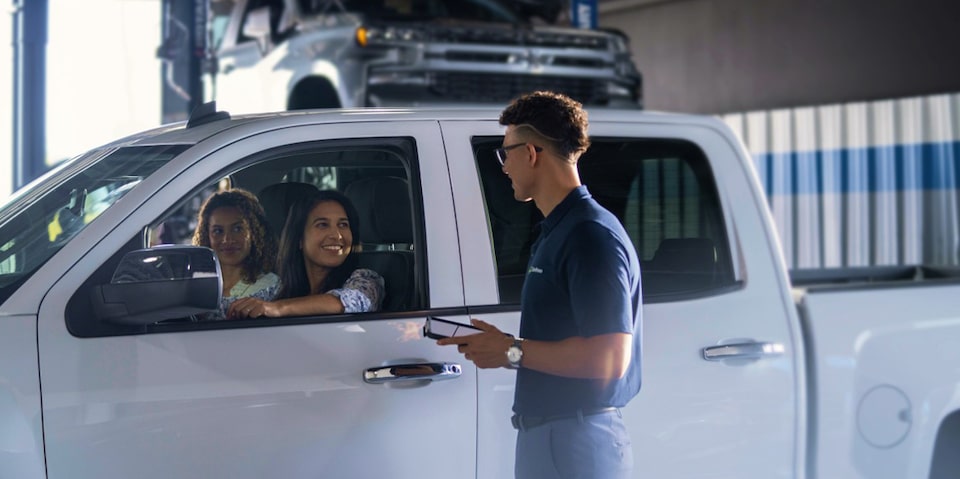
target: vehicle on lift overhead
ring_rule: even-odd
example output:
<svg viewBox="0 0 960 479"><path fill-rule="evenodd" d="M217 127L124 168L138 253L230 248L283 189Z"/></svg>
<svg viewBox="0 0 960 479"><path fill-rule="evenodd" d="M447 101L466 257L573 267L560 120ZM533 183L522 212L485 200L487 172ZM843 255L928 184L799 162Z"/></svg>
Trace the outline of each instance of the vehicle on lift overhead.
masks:
<svg viewBox="0 0 960 479"><path fill-rule="evenodd" d="M616 31L578 29L554 25L565 2L561 0L517 1L497 0L214 0L211 4L211 36L215 58L212 94L221 106L233 113L340 107L504 103L522 93L540 89L559 90L588 105L635 107L640 105L641 77L632 61L626 36Z"/></svg>

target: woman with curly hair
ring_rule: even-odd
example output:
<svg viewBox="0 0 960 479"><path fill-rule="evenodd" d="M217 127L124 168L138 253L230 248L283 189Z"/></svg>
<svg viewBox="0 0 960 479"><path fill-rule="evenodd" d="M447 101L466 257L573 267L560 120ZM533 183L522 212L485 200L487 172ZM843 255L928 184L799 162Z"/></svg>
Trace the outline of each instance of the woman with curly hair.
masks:
<svg viewBox="0 0 960 479"><path fill-rule="evenodd" d="M336 191L322 190L293 204L283 230L278 267L282 285L273 301L245 298L234 303L229 310L229 317L275 317L368 312L378 311L385 295L383 278L372 270L358 267L357 253L360 245L360 232L356 209L347 197Z"/></svg>
<svg viewBox="0 0 960 479"><path fill-rule="evenodd" d="M264 211L257 198L250 192L237 188L215 193L206 200L200 210L196 229L193 238L193 245L210 247L217 255L221 268L223 286L219 312L208 314L205 319L227 319L226 313L236 300L247 297L269 300L275 298L280 278L271 271L276 259L277 245L269 228Z"/></svg>

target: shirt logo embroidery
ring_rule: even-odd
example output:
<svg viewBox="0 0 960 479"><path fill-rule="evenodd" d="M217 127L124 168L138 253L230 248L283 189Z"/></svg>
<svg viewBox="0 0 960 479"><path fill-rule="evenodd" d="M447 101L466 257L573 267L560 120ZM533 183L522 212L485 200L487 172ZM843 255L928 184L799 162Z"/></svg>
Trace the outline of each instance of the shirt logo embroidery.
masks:
<svg viewBox="0 0 960 479"><path fill-rule="evenodd" d="M535 273L542 274L543 272L543 270L539 268L534 266L530 266L528 269L527 273Z"/></svg>

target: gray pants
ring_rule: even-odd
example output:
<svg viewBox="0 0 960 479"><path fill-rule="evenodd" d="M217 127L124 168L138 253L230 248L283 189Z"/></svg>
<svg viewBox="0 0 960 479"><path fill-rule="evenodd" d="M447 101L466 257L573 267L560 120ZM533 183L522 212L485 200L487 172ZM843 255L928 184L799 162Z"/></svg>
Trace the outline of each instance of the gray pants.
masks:
<svg viewBox="0 0 960 479"><path fill-rule="evenodd" d="M534 428L518 431L516 451L515 478L520 479L574 478L583 479L608 479L630 478L633 467L633 458L631 442L619 410L607 413L552 421Z"/></svg>

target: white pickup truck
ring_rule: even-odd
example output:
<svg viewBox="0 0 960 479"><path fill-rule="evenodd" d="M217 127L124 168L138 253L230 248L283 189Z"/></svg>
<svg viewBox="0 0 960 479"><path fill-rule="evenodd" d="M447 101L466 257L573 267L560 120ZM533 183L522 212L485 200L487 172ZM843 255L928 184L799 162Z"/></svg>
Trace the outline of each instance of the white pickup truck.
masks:
<svg viewBox="0 0 960 479"><path fill-rule="evenodd" d="M636 109L642 102L642 78L631 58L626 35L610 29L585 30L566 26L556 20L565 2L559 0L216 0L207 3L211 6L210 32L213 58L209 89L218 103L234 113L344 107L473 104L504 105L519 94L539 89L563 92L584 104Z"/></svg>
<svg viewBox="0 0 960 479"><path fill-rule="evenodd" d="M449 109L295 112L238 117L211 112L104 146L71 160L16 194L0 214L0 477L37 478L331 477L336 478L512 478L515 434L510 424L514 371L477 370L456 352L421 336L427 315L464 322L474 316L515 334L519 324L519 292L539 217L534 205L515 202L493 153L503 138L497 109L462 111ZM633 440L637 477L704 478L882 478L957 477L960 473L960 286L956 272L920 267L824 272L825 284L803 271L804 290L792 285L752 163L738 139L717 119L630 111L591 111L592 146L580 162L581 176L597 200L623 220L642 260L644 297L643 389L624 411ZM257 194L274 222L282 218L288 201L306 188L337 188L353 199L361 214L362 264L380 270L388 288L383 312L231 321L199 321L196 315L219 302L219 266L209 249L180 245L175 223L186 207L225 186L243 187Z"/></svg>

